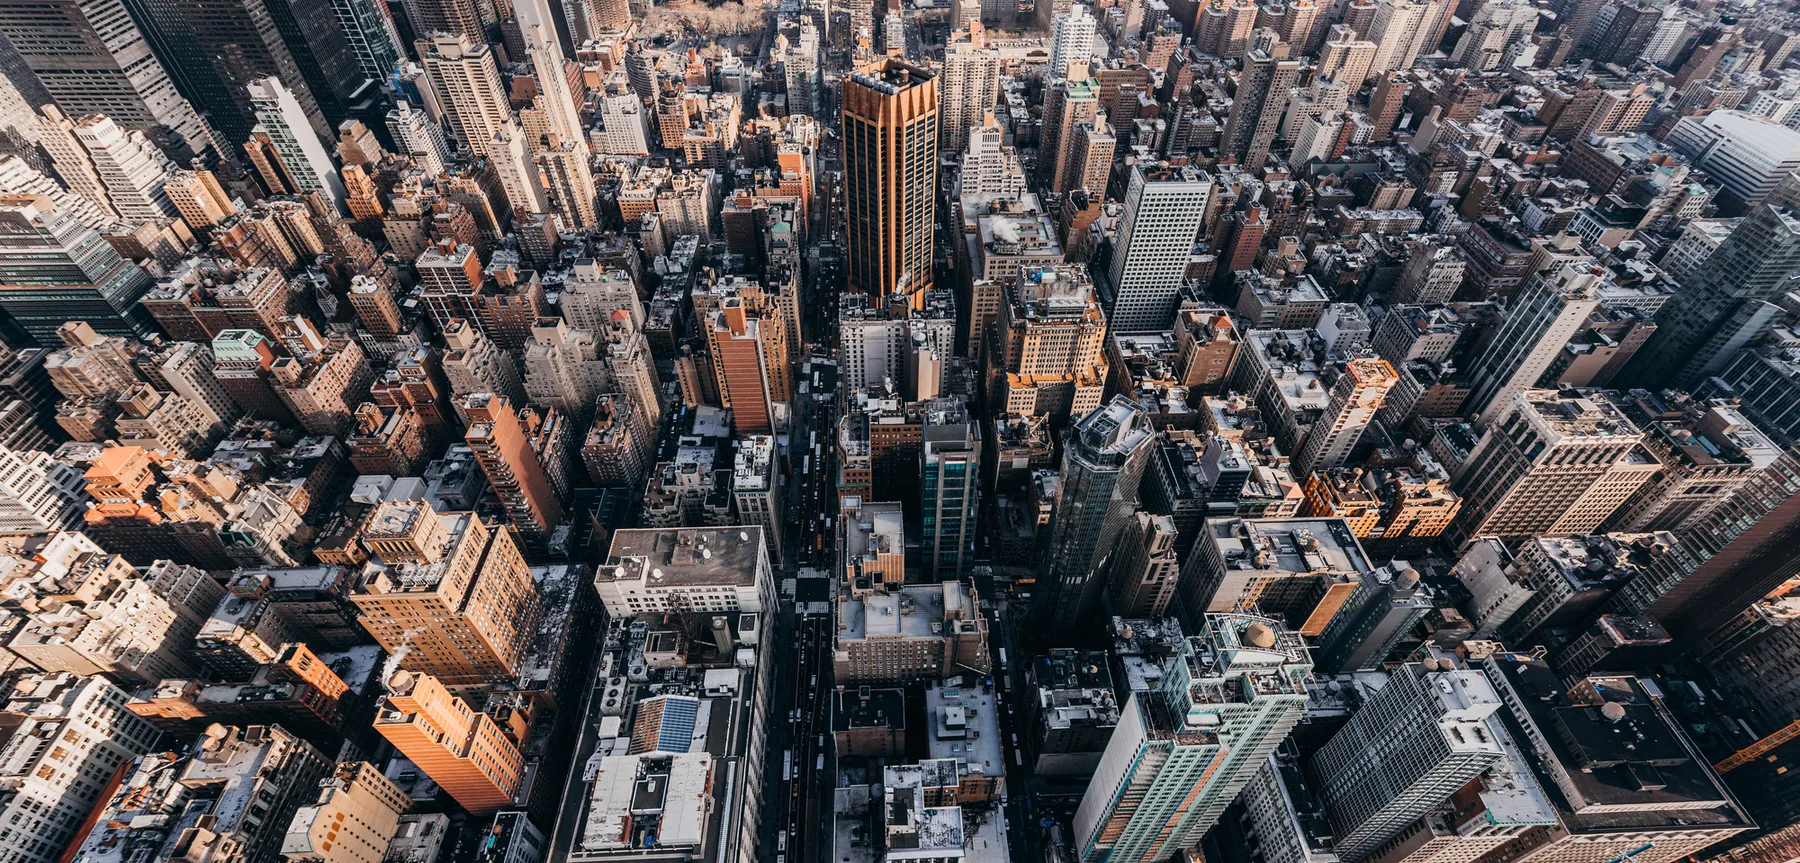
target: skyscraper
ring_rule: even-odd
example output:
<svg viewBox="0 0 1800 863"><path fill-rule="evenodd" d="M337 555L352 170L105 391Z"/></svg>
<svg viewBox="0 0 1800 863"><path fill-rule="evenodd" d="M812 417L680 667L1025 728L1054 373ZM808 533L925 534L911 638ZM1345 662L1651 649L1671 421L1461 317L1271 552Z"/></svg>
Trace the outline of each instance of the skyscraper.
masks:
<svg viewBox="0 0 1800 863"><path fill-rule="evenodd" d="M1528 389L1513 396L1512 407L1499 410L1453 480L1465 504L1448 532L1457 543L1484 536L1509 537L1591 533L1656 473L1661 464L1640 444L1642 433L1612 401L1593 391L1576 391L1566 395L1553 390Z"/></svg>
<svg viewBox="0 0 1800 863"><path fill-rule="evenodd" d="M575 102L570 91L564 65L564 58L547 0L518 0L513 7L538 89L535 105L544 113L550 132L560 136L562 143L576 150L584 163L587 155L586 137Z"/></svg>
<svg viewBox="0 0 1800 863"><path fill-rule="evenodd" d="M1141 511L1134 513L1119 540L1110 577L1113 613L1128 619L1151 619L1164 617L1174 595L1181 564L1176 552L1178 536L1174 518Z"/></svg>
<svg viewBox="0 0 1800 863"><path fill-rule="evenodd" d="M1276 135L1301 70L1301 60L1289 58L1291 46L1278 41L1265 47L1254 48L1244 56L1244 69L1222 136L1222 153L1239 157L1245 167L1254 172L1260 170Z"/></svg>
<svg viewBox="0 0 1800 863"><path fill-rule="evenodd" d="M464 688L514 680L537 615L538 598L532 577L507 528L485 524L472 512L437 512L425 501L386 501L369 514L361 540L367 551L386 565L357 583L351 597L360 615L360 623L403 669L432 675L449 687Z"/></svg>
<svg viewBox="0 0 1800 863"><path fill-rule="evenodd" d="M122 218L133 224L179 214L165 192L165 179L173 166L165 155L153 146L143 132L124 130L104 116L91 115L75 123L72 132L86 152L96 176L105 188L107 200Z"/></svg>
<svg viewBox="0 0 1800 863"><path fill-rule="evenodd" d="M1513 397L1534 385L1599 305L1594 293L1603 280L1594 274L1591 261L1573 260L1550 272L1536 274L1520 289L1493 339L1468 370L1472 389L1461 410L1466 414L1478 414L1484 427L1503 417L1510 408Z"/></svg>
<svg viewBox="0 0 1800 863"><path fill-rule="evenodd" d="M0 30L60 108L75 119L99 112L125 128L145 132L155 138L164 138L193 154L202 153L214 144L191 104L183 97L120 0L83 1L61 0L48 5L12 0L0 4Z"/></svg>
<svg viewBox="0 0 1800 863"><path fill-rule="evenodd" d="M520 424L515 407L503 396L491 393L477 393L462 397L462 408L470 420L465 439L503 505L512 524L523 536L533 540L543 540L561 522L563 513L547 479L543 465Z"/></svg>
<svg viewBox="0 0 1800 863"><path fill-rule="evenodd" d="M420 169L428 175L434 176L442 172L450 156L450 150L437 123L433 122L426 114L405 101L401 101L387 114L387 125L400 154L411 156Z"/></svg>
<svg viewBox="0 0 1800 863"><path fill-rule="evenodd" d="M1139 482L1156 438L1148 415L1136 401L1122 395L1081 418L1067 433L1048 554L1048 571L1041 596L1046 632L1073 633L1092 613L1099 599L1102 580L1093 577L1137 503Z"/></svg>
<svg viewBox="0 0 1800 863"><path fill-rule="evenodd" d="M877 298L899 293L907 297L911 308L922 309L934 281L933 252L935 242L938 126L938 80L930 70L890 57L848 76L841 91L845 171L848 282L850 289Z"/></svg>
<svg viewBox="0 0 1800 863"><path fill-rule="evenodd" d="M1047 79L1069 76L1071 66L1078 64L1085 67L1092 58L1097 21L1086 4L1072 3L1067 14L1056 18L1052 40L1050 60L1046 75Z"/></svg>
<svg viewBox="0 0 1800 863"><path fill-rule="evenodd" d="M145 12L138 22L179 89L225 139L225 145L236 146L249 138L255 120L247 86L254 78L277 77L293 90L294 96L317 136L328 139L334 131L307 83L318 76L307 77L286 42L268 5L260 0L225 0L219 3L202 3L197 0L167 0L135 7Z"/></svg>
<svg viewBox="0 0 1800 863"><path fill-rule="evenodd" d="M1274 619L1246 614L1206 615L1203 634L1180 641L1156 688L1131 693L1074 817L1075 856L1083 863L1151 863L1172 859L1198 843L1304 714L1311 664L1303 638Z"/></svg>
<svg viewBox="0 0 1800 863"><path fill-rule="evenodd" d="M525 759L518 746L488 713L475 711L430 674L398 670L384 684L387 690L374 723L375 730L472 815L486 815L512 805L525 780Z"/></svg>
<svg viewBox="0 0 1800 863"><path fill-rule="evenodd" d="M1742 221L1655 316L1657 330L1624 370L1628 379L1638 386L1691 388L1722 368L1736 348L1761 335L1756 320L1769 321L1769 315L1758 314L1783 291L1788 279L1800 270L1800 212L1790 208L1789 201L1797 190L1790 181Z"/></svg>
<svg viewBox="0 0 1800 863"><path fill-rule="evenodd" d="M496 134L514 126L510 104L500 81L491 47L480 38L435 31L428 41L421 41L417 47L427 75L441 102L447 123L459 142L477 155L491 155Z"/></svg>
<svg viewBox="0 0 1800 863"><path fill-rule="evenodd" d="M985 32L979 22L971 22L968 29L953 33L945 51L941 83L939 130L939 148L948 151L962 151L967 145L970 129L981 125L998 98L1001 61L997 50L986 47Z"/></svg>
<svg viewBox="0 0 1800 863"><path fill-rule="evenodd" d="M1204 218L1213 183L1206 173L1190 166L1147 165L1133 166L1110 270L1109 287L1112 304L1108 314L1115 332L1148 332L1169 329L1175 319L1177 293Z"/></svg>
<svg viewBox="0 0 1800 863"><path fill-rule="evenodd" d="M1313 758L1310 767L1334 831L1336 853L1341 860L1355 863L1505 756L1499 740L1506 732L1495 716L1502 702L1480 672L1437 669L1437 660L1428 660L1432 665L1410 664L1397 671L1351 718Z"/></svg>
<svg viewBox="0 0 1800 863"><path fill-rule="evenodd" d="M1376 6L1374 20L1369 26L1368 39L1377 45L1370 72L1377 74L1391 70L1404 70L1412 67L1419 56L1435 46L1424 45L1430 23L1435 20L1435 13L1446 0L1382 0Z"/></svg>
<svg viewBox="0 0 1800 863"><path fill-rule="evenodd" d="M1314 656L1319 672L1329 674L1378 669L1396 646L1432 608L1433 591L1421 585L1418 570L1397 563L1364 575L1321 635Z"/></svg>
<svg viewBox="0 0 1800 863"><path fill-rule="evenodd" d="M1386 360L1374 358L1357 358L1349 361L1331 386L1325 411L1311 427L1294 461L1293 473L1298 477L1306 477L1316 471L1326 471L1342 466L1368 426L1372 423L1378 410L1384 406L1386 393L1399 381L1398 375Z"/></svg>
<svg viewBox="0 0 1800 863"><path fill-rule="evenodd" d="M364 79L386 83L404 56L400 48L400 41L386 2L359 2L355 0L332 0L332 9L354 56Z"/></svg>
<svg viewBox="0 0 1800 863"><path fill-rule="evenodd" d="M763 328L766 324L762 317L750 314L741 296L727 296L722 299L709 321L709 342L716 353L715 362L721 390L732 410L732 427L738 435L772 433L774 412L769 375L787 373L785 368L774 368L766 354Z"/></svg>
<svg viewBox="0 0 1800 863"><path fill-rule="evenodd" d="M270 77L250 81L247 88L258 127L267 133L298 193L319 192L337 211L344 211L345 187L334 163L318 137L307 124L305 115L294 95L279 79Z"/></svg>
<svg viewBox="0 0 1800 863"><path fill-rule="evenodd" d="M0 307L42 347L58 346L57 329L70 320L84 321L98 333L144 340L157 332L154 322L138 302L155 284L138 265L120 255L99 233L59 212L48 197L0 195Z"/></svg>
<svg viewBox="0 0 1800 863"><path fill-rule="evenodd" d="M1070 169L1076 160L1075 143L1078 128L1084 124L1091 125L1098 121L1098 95L1095 83L1088 74L1085 66L1076 66L1073 77L1059 78L1046 84L1042 131L1037 168L1042 189L1059 194L1067 192L1070 175L1081 173Z"/></svg>
<svg viewBox="0 0 1800 863"><path fill-rule="evenodd" d="M473 0L417 0L408 6L408 11L414 18L414 31L423 39L431 38L433 34L448 34L454 37L464 37L472 43L479 44L485 42L485 30L481 16Z"/></svg>
<svg viewBox="0 0 1800 863"><path fill-rule="evenodd" d="M921 505L922 545L928 555L928 568L934 581L949 581L963 579L972 560L979 507L981 435L979 424L971 420L966 410L941 409L935 406L927 409L923 424Z"/></svg>

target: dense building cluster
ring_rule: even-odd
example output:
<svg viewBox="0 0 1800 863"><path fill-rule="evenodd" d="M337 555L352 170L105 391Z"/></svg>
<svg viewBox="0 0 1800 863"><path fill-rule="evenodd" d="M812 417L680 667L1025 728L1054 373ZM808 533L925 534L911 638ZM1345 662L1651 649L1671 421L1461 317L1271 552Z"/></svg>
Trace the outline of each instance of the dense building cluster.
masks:
<svg viewBox="0 0 1800 863"><path fill-rule="evenodd" d="M1789 863L1800 853L1800 432L1800 5L1772 0L222 0L0 0L0 863Z"/></svg>

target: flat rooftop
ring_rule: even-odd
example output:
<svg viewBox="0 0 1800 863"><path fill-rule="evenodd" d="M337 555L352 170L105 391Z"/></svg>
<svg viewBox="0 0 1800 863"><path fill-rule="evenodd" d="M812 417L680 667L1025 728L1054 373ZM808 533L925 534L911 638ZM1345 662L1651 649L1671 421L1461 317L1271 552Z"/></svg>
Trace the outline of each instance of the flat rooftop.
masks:
<svg viewBox="0 0 1800 863"><path fill-rule="evenodd" d="M763 544L761 526L745 526L623 530L615 532L606 564L598 568L595 579L598 584L620 581L652 581L664 585L755 585L757 577L757 563Z"/></svg>

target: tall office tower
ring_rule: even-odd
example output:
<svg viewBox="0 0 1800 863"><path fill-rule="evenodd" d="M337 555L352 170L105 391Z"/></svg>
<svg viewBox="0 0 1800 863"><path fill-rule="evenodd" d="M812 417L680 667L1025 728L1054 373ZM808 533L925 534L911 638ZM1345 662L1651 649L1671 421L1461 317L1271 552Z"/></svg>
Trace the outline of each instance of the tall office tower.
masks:
<svg viewBox="0 0 1800 863"><path fill-rule="evenodd" d="M1107 376L1106 344L1107 322L1081 266L1024 270L1007 290L1007 301L1000 304L994 325L988 327L988 386L991 413L1025 416L1049 416L1058 427L1072 417L1080 418L1101 405Z"/></svg>
<svg viewBox="0 0 1800 863"><path fill-rule="evenodd" d="M103 209L92 204L88 199L73 193L61 183L28 164L16 155L0 156L0 194L12 195L41 196L49 198L57 209L83 226L99 229L111 226L116 220L116 213L109 207Z"/></svg>
<svg viewBox="0 0 1800 863"><path fill-rule="evenodd" d="M1501 0L1482 4L1453 51L1452 59L1464 67L1477 72L1493 71L1499 68L1506 54L1518 41L1531 35L1538 17L1538 7L1522 0Z"/></svg>
<svg viewBox="0 0 1800 863"><path fill-rule="evenodd" d="M462 397L461 402L469 421L465 439L500 500L513 526L521 535L533 540L543 540L562 520L562 509L549 484L542 464L519 420L515 408L505 397L491 393L479 393Z"/></svg>
<svg viewBox="0 0 1800 863"><path fill-rule="evenodd" d="M902 294L912 309L922 310L934 280L933 253L935 243L939 82L930 70L889 57L846 77L841 94L845 170L848 288L876 299Z"/></svg>
<svg viewBox="0 0 1800 863"><path fill-rule="evenodd" d="M998 99L1001 60L997 49L987 47L985 32L977 20L966 30L959 30L952 34L945 53L940 80L939 149L952 152L961 151L967 146L970 129L981 125Z"/></svg>
<svg viewBox="0 0 1800 863"><path fill-rule="evenodd" d="M438 32L419 44L420 56L428 77L441 103L451 131L461 144L479 156L491 156L495 136L514 125L510 103L501 83L491 47L478 36L472 37Z"/></svg>
<svg viewBox="0 0 1800 863"><path fill-rule="evenodd" d="M158 329L139 301L155 284L138 265L120 255L98 232L64 215L44 196L0 196L0 310L4 310L39 346L52 347L61 344L56 331L68 320L81 320L101 334L148 340Z"/></svg>
<svg viewBox="0 0 1800 863"><path fill-rule="evenodd" d="M1195 20L1195 44L1199 51L1225 58L1240 58L1248 45L1257 18L1258 6L1249 0L1211 0L1198 13Z"/></svg>
<svg viewBox="0 0 1800 863"><path fill-rule="evenodd" d="M631 328L641 328L645 317L644 305L639 297L636 283L629 272L600 264L589 258L579 258L565 280L559 303L564 317L572 328L596 334L604 333L615 312L625 311Z"/></svg>
<svg viewBox="0 0 1800 863"><path fill-rule="evenodd" d="M184 222L194 231L208 231L236 211L233 202L212 172L203 170L178 170L170 173L164 181L164 190Z"/></svg>
<svg viewBox="0 0 1800 863"><path fill-rule="evenodd" d="M397 671L384 683L388 691L381 699L373 728L471 815L483 816L513 805L525 782L525 759L515 740L486 712L475 711L430 673Z"/></svg>
<svg viewBox="0 0 1800 863"><path fill-rule="evenodd" d="M589 38L594 38L601 33L624 33L628 31L634 17L633 7L628 0L592 0L592 13Z"/></svg>
<svg viewBox="0 0 1800 863"><path fill-rule="evenodd" d="M19 452L0 446L0 527L13 535L30 535L77 529L83 524L84 504L88 498L83 489L85 482L79 469L51 458L47 453L31 451Z"/></svg>
<svg viewBox="0 0 1800 863"><path fill-rule="evenodd" d="M399 37L386 2L361 3L356 0L332 0L332 9L358 65L361 76L368 81L387 82L404 58Z"/></svg>
<svg viewBox="0 0 1800 863"><path fill-rule="evenodd" d="M113 218L117 213L86 149L74 135L75 122L65 117L55 105L44 105L41 110L42 115L38 122L38 143L49 156L56 173L68 190L79 196L96 210Z"/></svg>
<svg viewBox="0 0 1800 863"><path fill-rule="evenodd" d="M560 140L550 136L551 143L537 153L534 158L541 185L544 190L549 211L557 215L561 226L572 231L585 231L598 225L598 217L595 206L594 180L589 167L589 152L585 143Z"/></svg>
<svg viewBox="0 0 1800 863"><path fill-rule="evenodd" d="M1503 418L1513 403L1513 397L1534 385L1598 307L1596 292L1604 281L1593 273L1591 261L1572 259L1556 270L1535 275L1520 289L1493 339L1468 370L1472 390L1461 408L1465 414L1479 414L1479 422L1484 428Z"/></svg>
<svg viewBox="0 0 1800 863"><path fill-rule="evenodd" d="M1478 671L1438 670L1435 659L1429 665L1410 663L1394 673L1311 760L1310 768L1332 826L1338 858L1349 863L1365 860L1375 849L1504 757L1501 741L1506 732L1495 714L1502 705L1492 686Z"/></svg>
<svg viewBox="0 0 1800 863"><path fill-rule="evenodd" d="M320 76L307 76L287 44L275 15L262 0L228 0L215 4L181 0L133 7L144 14L138 20L176 85L221 137L221 145L236 145L250 138L255 122L246 87L250 80L274 76L295 88L294 94L316 135L330 138L334 126L325 116L308 83Z"/></svg>
<svg viewBox="0 0 1800 863"><path fill-rule="evenodd" d="M1112 304L1108 314L1115 332L1149 332L1170 329L1175 317L1178 294L1194 244L1204 220L1213 184L1208 174L1191 166L1137 165L1133 167L1108 280Z"/></svg>
<svg viewBox="0 0 1800 863"><path fill-rule="evenodd" d="M1430 46L1423 45L1428 27L1438 6L1447 0L1380 0L1376 7L1374 18L1368 29L1368 39L1377 45L1370 71L1375 74L1411 68L1422 53L1427 53Z"/></svg>
<svg viewBox="0 0 1800 863"><path fill-rule="evenodd" d="M1260 171L1276 134L1300 73L1301 60L1288 58L1292 46L1277 42L1266 47L1253 48L1243 57L1244 69L1223 133L1222 153L1238 157L1246 168L1253 172Z"/></svg>
<svg viewBox="0 0 1800 863"><path fill-rule="evenodd" d="M1364 575L1320 636L1314 656L1316 666L1323 675L1378 669L1413 628L1433 607L1433 591L1422 584L1417 570L1398 562Z"/></svg>
<svg viewBox="0 0 1800 863"><path fill-rule="evenodd" d="M360 541L386 568L356 583L351 597L365 629L404 669L432 675L454 689L514 681L535 623L539 599L531 574L506 526L485 524L472 512L437 512L425 501L384 501L369 515Z"/></svg>
<svg viewBox="0 0 1800 863"><path fill-rule="evenodd" d="M526 403L542 407L552 407L566 414L583 415L605 385L605 372L593 332L570 329L562 318L546 317L532 327L532 341L526 347L524 355Z"/></svg>
<svg viewBox="0 0 1800 863"><path fill-rule="evenodd" d="M1164 617L1175 592L1181 564L1176 552L1178 532L1172 517L1139 511L1135 513L1122 532L1113 557L1110 590L1113 613L1128 619L1151 619Z"/></svg>
<svg viewBox="0 0 1800 863"><path fill-rule="evenodd" d="M521 33L538 91L535 103L545 116L550 132L560 136L563 143L578 151L584 161L587 154L586 137L564 67L564 59L548 0L517 0L512 7Z"/></svg>
<svg viewBox="0 0 1800 863"><path fill-rule="evenodd" d="M345 188L329 153L307 124L305 115L294 95L279 79L271 77L250 81L247 87L253 112L260 128L266 131L298 194L317 192L338 212L344 212Z"/></svg>
<svg viewBox="0 0 1800 863"><path fill-rule="evenodd" d="M778 34L774 58L781 61L789 114L815 115L821 111L823 88L819 62L820 50L820 34L810 19L803 18L792 32L784 29Z"/></svg>
<svg viewBox="0 0 1800 863"><path fill-rule="evenodd" d="M392 68L373 80L361 75L361 65L344 28L339 23L333 0L268 0L265 5L274 26L300 73L299 79L284 79L284 85L311 93L328 126L322 137L330 140L338 125L350 119L353 110L373 105L393 74Z"/></svg>
<svg viewBox="0 0 1800 863"><path fill-rule="evenodd" d="M1333 25L1321 51L1317 74L1348 87L1357 88L1368 78L1377 47L1375 43L1363 39L1357 32L1342 24Z"/></svg>
<svg viewBox="0 0 1800 863"><path fill-rule="evenodd" d="M600 117L602 125L600 151L603 155L648 155L650 151L650 132L648 114L643 103L629 87L628 79L621 70L616 70L605 80L605 93L601 97Z"/></svg>
<svg viewBox="0 0 1800 863"><path fill-rule="evenodd" d="M415 0L406 7L409 15L413 17L414 31L422 41L434 38L436 34L447 34L453 37L463 37L473 44L485 43L485 30L481 16L474 0ZM425 52L421 46L421 55Z"/></svg>
<svg viewBox="0 0 1800 863"><path fill-rule="evenodd" d="M1526 390L1513 396L1513 407L1495 411L1504 418L1493 422L1459 469L1454 481L1465 504L1448 533L1459 544L1476 537L1590 534L1661 468L1655 458L1641 445L1641 433L1611 400L1594 391L1581 391L1565 396L1553 390Z"/></svg>
<svg viewBox="0 0 1800 863"><path fill-rule="evenodd" d="M1043 130L1040 143L1038 168L1040 187L1059 194L1069 191L1063 182L1071 173L1076 129L1081 125L1097 122L1098 92L1084 65L1074 69L1076 77L1058 79L1046 85Z"/></svg>
<svg viewBox="0 0 1800 863"><path fill-rule="evenodd" d="M1764 313L1793 275L1800 271L1800 211L1773 201L1758 206L1713 252L1690 280L1655 315L1657 328L1624 371L1628 380L1635 385L1658 389L1666 387L1691 388L1721 370L1736 348L1762 334L1757 322L1770 319Z"/></svg>
<svg viewBox="0 0 1800 863"><path fill-rule="evenodd" d="M549 203L534 160L524 134L516 123L509 120L497 130L486 146L486 154L499 180L507 201L515 215L524 216L549 212Z"/></svg>
<svg viewBox="0 0 1800 863"><path fill-rule="evenodd" d="M1294 476L1301 477L1341 467L1385 401L1386 394L1399 381L1399 377L1387 360L1375 358L1358 358L1349 360L1330 388L1324 412L1311 427L1294 461Z"/></svg>
<svg viewBox="0 0 1800 863"><path fill-rule="evenodd" d="M17 789L0 804L0 815L13 831L6 856L17 863L55 863L81 832L85 818L95 810L116 771L149 751L163 739L160 730L123 707L131 695L100 676L29 674L20 679L5 706L10 720L19 723L15 734L25 734L0 774L0 780ZM27 740L45 741L35 746L21 745Z"/></svg>
<svg viewBox="0 0 1800 863"><path fill-rule="evenodd" d="M282 845L283 856L296 863L371 863L384 855L398 831L401 817L411 805L411 795L384 775L378 767L366 761L340 761L334 766L333 775L321 782L316 801L298 808L285 830Z"/></svg>
<svg viewBox="0 0 1800 863"><path fill-rule="evenodd" d="M194 109L180 93L120 0L81 1L61 0L49 6L18 1L0 4L0 29L61 110L78 119L94 113L107 115L124 128L143 131L168 144L177 156L197 156L213 146L211 136Z"/></svg>
<svg viewBox="0 0 1800 863"><path fill-rule="evenodd" d="M451 153L440 128L427 114L405 101L399 101L387 116L387 125L399 154L411 156L419 168L428 176L435 176L443 172Z"/></svg>
<svg viewBox="0 0 1800 863"><path fill-rule="evenodd" d="M453 395L452 404L463 424L467 425L471 420L464 404L464 397L482 393L493 393L516 405L527 404L526 396L517 362L512 355L498 347L470 320L458 318L450 320L441 327L446 345L443 361L443 369Z"/></svg>
<svg viewBox="0 0 1800 863"><path fill-rule="evenodd" d="M1067 431L1048 555L1047 591L1042 599L1046 632L1073 633L1094 614L1104 581L1093 577L1137 504L1139 482L1156 439L1148 415L1136 401L1121 395L1083 417Z"/></svg>
<svg viewBox="0 0 1800 863"><path fill-rule="evenodd" d="M163 153L154 147L142 132L123 130L107 117L95 115L76 122L72 131L86 153L95 174L105 189L109 202L122 218L135 225L143 221L175 216L178 212L165 192L165 177L174 166Z"/></svg>
<svg viewBox="0 0 1800 863"><path fill-rule="evenodd" d="M1075 3L1070 6L1069 13L1056 19L1051 48L1050 63L1045 75L1050 79L1069 76L1071 67L1077 64L1085 68L1092 60L1097 21L1086 4Z"/></svg>
<svg viewBox="0 0 1800 863"><path fill-rule="evenodd" d="M1156 688L1132 692L1076 812L1073 827L1076 858L1083 863L1150 863L1173 859L1194 848L1305 714L1306 682L1312 667L1303 638L1275 619L1246 614L1206 614L1204 634L1179 641Z"/></svg>
<svg viewBox="0 0 1800 863"><path fill-rule="evenodd" d="M1060 180L1059 187L1067 191L1085 189L1102 196L1108 187L1117 141L1111 126L1106 123L1104 114L1098 114L1091 123L1083 123L1075 126L1070 142L1067 172Z"/></svg>
<svg viewBox="0 0 1800 863"><path fill-rule="evenodd" d="M762 328L768 324L759 316L751 316L741 296L728 296L720 300L718 308L707 320L708 339L713 351L719 386L732 411L731 420L734 432L741 434L772 434L774 411L770 375L787 373L769 360Z"/></svg>
<svg viewBox="0 0 1800 863"><path fill-rule="evenodd" d="M937 581L962 580L972 562L979 510L981 431L960 402L956 410L933 407L926 412L922 429L921 546L926 555L931 579Z"/></svg>

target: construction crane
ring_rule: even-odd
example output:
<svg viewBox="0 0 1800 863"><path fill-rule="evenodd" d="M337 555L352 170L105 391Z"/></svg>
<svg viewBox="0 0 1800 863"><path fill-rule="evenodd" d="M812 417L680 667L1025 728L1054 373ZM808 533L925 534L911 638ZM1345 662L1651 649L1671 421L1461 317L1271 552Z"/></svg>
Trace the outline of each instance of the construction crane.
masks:
<svg viewBox="0 0 1800 863"><path fill-rule="evenodd" d="M1755 760L1778 746L1800 736L1800 720L1797 720L1714 764L1715 771L1722 774Z"/></svg>

